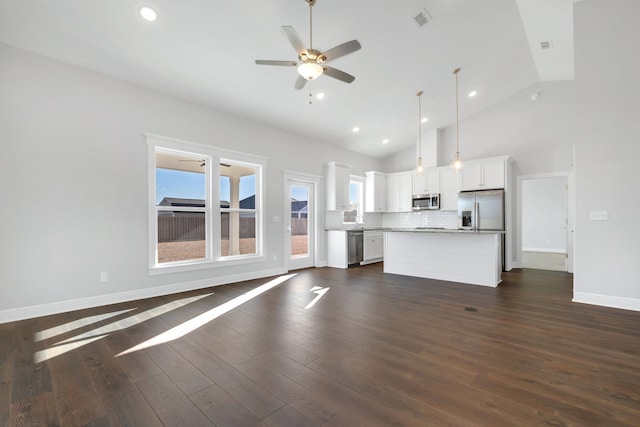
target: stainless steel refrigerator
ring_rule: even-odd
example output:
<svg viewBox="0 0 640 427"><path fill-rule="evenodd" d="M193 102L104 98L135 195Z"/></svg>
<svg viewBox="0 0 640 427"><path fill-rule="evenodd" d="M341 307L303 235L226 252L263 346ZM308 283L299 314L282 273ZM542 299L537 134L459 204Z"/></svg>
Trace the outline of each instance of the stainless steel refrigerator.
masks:
<svg viewBox="0 0 640 427"><path fill-rule="evenodd" d="M458 220L460 229L475 230L490 230L505 231L505 223L504 190L484 190L482 191L476 191L460 192L458 196ZM501 245L501 259L502 269L504 272L505 266L505 234L502 234L500 239Z"/></svg>
<svg viewBox="0 0 640 427"><path fill-rule="evenodd" d="M458 212L459 228L471 230L505 230L504 213L504 190L486 190L482 191L474 191L460 192L458 196Z"/></svg>

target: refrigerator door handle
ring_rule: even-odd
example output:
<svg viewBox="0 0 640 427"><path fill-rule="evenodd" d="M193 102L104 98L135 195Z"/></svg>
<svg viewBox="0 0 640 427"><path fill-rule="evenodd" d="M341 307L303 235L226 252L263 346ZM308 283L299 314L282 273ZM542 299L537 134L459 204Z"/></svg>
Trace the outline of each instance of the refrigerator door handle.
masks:
<svg viewBox="0 0 640 427"><path fill-rule="evenodd" d="M475 201L477 202L474 202L474 210L473 215L474 219L473 224L473 228L474 230L478 230L479 228L479 202Z"/></svg>

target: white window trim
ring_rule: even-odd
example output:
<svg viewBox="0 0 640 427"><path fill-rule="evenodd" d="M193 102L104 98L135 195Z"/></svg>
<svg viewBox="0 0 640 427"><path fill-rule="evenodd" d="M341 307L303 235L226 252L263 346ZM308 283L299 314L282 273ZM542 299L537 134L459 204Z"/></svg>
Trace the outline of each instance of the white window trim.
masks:
<svg viewBox="0 0 640 427"><path fill-rule="evenodd" d="M265 182L267 158L250 154L148 133L145 133L148 150L148 250L148 269L150 275L190 271L262 262L268 258L264 254L265 243L263 193L266 187ZM207 241L206 258L158 264L157 259L157 227L156 186L156 172L155 161L157 149L182 153L193 154L199 157L206 156L207 175L213 178L205 183L205 231L209 237ZM256 180L256 192L255 209L234 209L234 211L248 211L256 214L256 253L221 257L219 243L221 239L219 223L221 209L218 202L212 205L212 201L219 201L219 185L212 185L213 181L217 184L219 177L219 164L222 159L231 161L236 164L245 164L257 167Z"/></svg>

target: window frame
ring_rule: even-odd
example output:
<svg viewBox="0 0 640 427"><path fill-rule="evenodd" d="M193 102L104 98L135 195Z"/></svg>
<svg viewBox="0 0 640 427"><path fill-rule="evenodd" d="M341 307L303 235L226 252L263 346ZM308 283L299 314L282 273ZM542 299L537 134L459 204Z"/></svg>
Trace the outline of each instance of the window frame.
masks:
<svg viewBox="0 0 640 427"><path fill-rule="evenodd" d="M264 250L265 244L263 196L265 187L263 179L266 175L267 159L263 157L153 134L145 133L147 145L148 183L148 269L150 275L188 271L253 263L266 261ZM203 208L183 207L163 207L159 209L156 204L156 155L157 151L185 155L205 159L205 234L205 258L161 263L157 263L158 215L159 210L191 211ZM228 256L221 256L220 244L221 240L220 217L221 213L219 187L221 161L254 167L256 171L255 181L256 185L255 210L248 210L256 213L256 253Z"/></svg>

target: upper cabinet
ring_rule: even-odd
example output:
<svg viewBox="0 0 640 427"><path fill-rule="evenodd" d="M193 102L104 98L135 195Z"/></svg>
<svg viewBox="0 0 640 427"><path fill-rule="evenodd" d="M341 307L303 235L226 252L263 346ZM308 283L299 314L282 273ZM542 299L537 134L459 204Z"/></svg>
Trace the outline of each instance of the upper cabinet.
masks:
<svg viewBox="0 0 640 427"><path fill-rule="evenodd" d="M458 207L458 194L460 190L460 182L461 174L448 166L438 168L440 175L440 209L442 210L457 211Z"/></svg>
<svg viewBox="0 0 640 427"><path fill-rule="evenodd" d="M413 187L412 194L419 195L423 194L427 194L440 193L440 173L439 168L428 168L422 176L413 174Z"/></svg>
<svg viewBox="0 0 640 427"><path fill-rule="evenodd" d="M365 173L365 212L377 212L381 213L386 211L386 187L387 183L386 178L386 174L379 172L372 171Z"/></svg>
<svg viewBox="0 0 640 427"><path fill-rule="evenodd" d="M461 186L461 191L491 189L505 189L506 167L507 158L492 158L464 162L463 167L460 173L462 177Z"/></svg>
<svg viewBox="0 0 640 427"><path fill-rule="evenodd" d="M348 210L350 205L349 200L350 170L350 166L346 164L335 162L331 162L326 164L326 186L327 204L326 209L332 211L343 211Z"/></svg>
<svg viewBox="0 0 640 427"><path fill-rule="evenodd" d="M392 173L387 175L387 195L386 212L408 212L412 211L412 194L413 188L412 171L405 172Z"/></svg>

